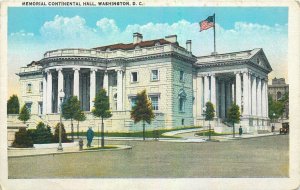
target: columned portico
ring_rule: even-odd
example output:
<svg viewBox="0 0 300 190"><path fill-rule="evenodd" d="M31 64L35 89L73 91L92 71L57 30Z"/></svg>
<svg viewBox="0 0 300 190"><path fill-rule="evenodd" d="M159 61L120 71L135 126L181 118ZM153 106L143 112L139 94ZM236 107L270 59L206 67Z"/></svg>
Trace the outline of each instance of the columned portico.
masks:
<svg viewBox="0 0 300 190"><path fill-rule="evenodd" d="M99 88L104 88L108 93L108 72L102 68L90 67L83 67L79 66L71 67L65 67L61 66L59 67L54 67L45 69L45 74L43 77L43 114L59 113L60 100L58 96L58 92L62 91L66 93L66 98L72 95L77 97L81 103L81 109L84 111L90 111L93 109L97 86ZM118 93L120 93L120 106L123 106L123 95L122 97L123 89L123 70L118 70L118 88ZM96 74L98 70L103 71L102 79L97 80L97 76L98 74L99 77L101 73ZM119 110L123 110L123 107L119 107Z"/></svg>

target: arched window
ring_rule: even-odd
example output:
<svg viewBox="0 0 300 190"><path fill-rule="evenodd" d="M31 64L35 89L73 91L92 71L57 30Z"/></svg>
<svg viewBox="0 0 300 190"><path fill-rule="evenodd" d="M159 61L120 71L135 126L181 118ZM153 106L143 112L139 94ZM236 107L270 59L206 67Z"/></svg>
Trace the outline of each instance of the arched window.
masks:
<svg viewBox="0 0 300 190"><path fill-rule="evenodd" d="M117 93L115 93L113 97L115 110L117 110Z"/></svg>
<svg viewBox="0 0 300 190"><path fill-rule="evenodd" d="M178 94L179 100L179 110L180 112L184 112L185 111L185 107L186 95L185 91L182 89L181 88Z"/></svg>
<svg viewBox="0 0 300 190"><path fill-rule="evenodd" d="M280 100L282 96L282 94L279 90L279 92L277 92L277 100Z"/></svg>

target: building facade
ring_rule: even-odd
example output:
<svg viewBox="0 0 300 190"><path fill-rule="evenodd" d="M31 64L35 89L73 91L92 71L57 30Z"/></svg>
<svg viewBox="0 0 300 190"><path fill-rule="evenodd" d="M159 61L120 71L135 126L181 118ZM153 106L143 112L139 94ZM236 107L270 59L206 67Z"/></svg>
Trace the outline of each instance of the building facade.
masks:
<svg viewBox="0 0 300 190"><path fill-rule="evenodd" d="M270 85L268 85L268 90L269 94L272 98L273 100L277 101L281 100L286 97L285 96L289 94L289 85L287 84L286 83L284 78L278 78L274 77L276 78L272 79L272 84ZM282 120L283 119L288 119L289 117L289 101L286 101L284 107L284 111Z"/></svg>
<svg viewBox="0 0 300 190"><path fill-rule="evenodd" d="M205 102L210 101L214 104L216 111L216 117L212 126L223 131L228 127L226 123L227 110L234 101L241 107L242 117L241 125L248 131L268 126L268 116L267 75L272 70L262 49L257 49L246 51L197 57L192 54L192 48L191 40L187 40L185 48L181 47L177 41L177 35L168 36L162 39L143 41L143 36L138 33L133 33L133 43L126 44L122 43L88 49L62 49L45 52L43 59L31 63L25 67L22 67L19 73L21 88L21 105L25 104L32 112L32 125L38 121L42 121L52 126L59 121L60 105L59 92L64 91L65 99L73 95L78 97L81 103L81 109L87 114L87 120L80 124L82 129L86 130L86 127L98 125L100 121L92 116L93 102L97 91L103 88L107 90L113 117L105 120L106 131L134 131L141 130L140 124L134 124L130 117L130 111L136 100L137 93L145 89L152 104L156 117L148 129L161 128L172 128L197 125L203 125L203 115Z"/></svg>

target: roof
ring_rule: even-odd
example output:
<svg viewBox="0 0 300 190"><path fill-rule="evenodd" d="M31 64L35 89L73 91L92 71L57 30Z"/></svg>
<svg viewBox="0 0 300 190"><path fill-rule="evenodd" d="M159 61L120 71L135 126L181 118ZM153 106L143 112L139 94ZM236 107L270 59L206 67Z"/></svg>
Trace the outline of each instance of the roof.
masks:
<svg viewBox="0 0 300 190"><path fill-rule="evenodd" d="M243 51L226 53L213 55L203 56L201 56L197 57L197 62L194 64L201 67L204 66L210 66L222 64L231 64L243 62L250 62L255 63L255 62L254 58L259 55L263 60L265 67L269 72L273 70L272 69L264 52L262 48L255 48L255 49ZM258 63L255 64L258 65Z"/></svg>
<svg viewBox="0 0 300 190"><path fill-rule="evenodd" d="M144 41L137 43L133 43L125 44L121 43L115 44L104 46L94 48L92 48L97 50L106 51L107 49L111 50L115 50L119 49L124 50L130 50L135 49L138 45L140 48L147 47L155 46L156 43L159 43L160 45L169 44L176 44L178 47L178 43L177 42L175 43L170 42L164 39L157 39L155 40Z"/></svg>
<svg viewBox="0 0 300 190"><path fill-rule="evenodd" d="M237 61L246 60L250 59L262 49L260 48L255 48L257 49L243 51L226 53L213 55L201 56L197 57L197 64L203 64L220 62L229 61Z"/></svg>
<svg viewBox="0 0 300 190"><path fill-rule="evenodd" d="M29 66L39 65L41 63L37 61L33 61L29 64L27 64L27 68Z"/></svg>

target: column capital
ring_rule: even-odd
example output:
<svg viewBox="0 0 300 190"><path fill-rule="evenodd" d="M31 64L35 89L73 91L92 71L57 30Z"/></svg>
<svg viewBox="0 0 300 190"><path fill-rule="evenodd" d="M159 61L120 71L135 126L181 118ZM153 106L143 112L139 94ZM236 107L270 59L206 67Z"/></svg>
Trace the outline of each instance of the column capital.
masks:
<svg viewBox="0 0 300 190"><path fill-rule="evenodd" d="M56 71L62 71L64 69L62 67L58 67L57 69L56 67Z"/></svg>
<svg viewBox="0 0 300 190"><path fill-rule="evenodd" d="M234 71L234 74L241 74L243 72L240 70L238 71Z"/></svg>
<svg viewBox="0 0 300 190"><path fill-rule="evenodd" d="M80 67L73 67L72 70L76 71L80 71Z"/></svg>
<svg viewBox="0 0 300 190"><path fill-rule="evenodd" d="M99 69L96 68L90 68L90 72L95 72Z"/></svg>
<svg viewBox="0 0 300 190"><path fill-rule="evenodd" d="M117 68L116 71L117 73L121 72L120 73L124 72L124 68Z"/></svg>

